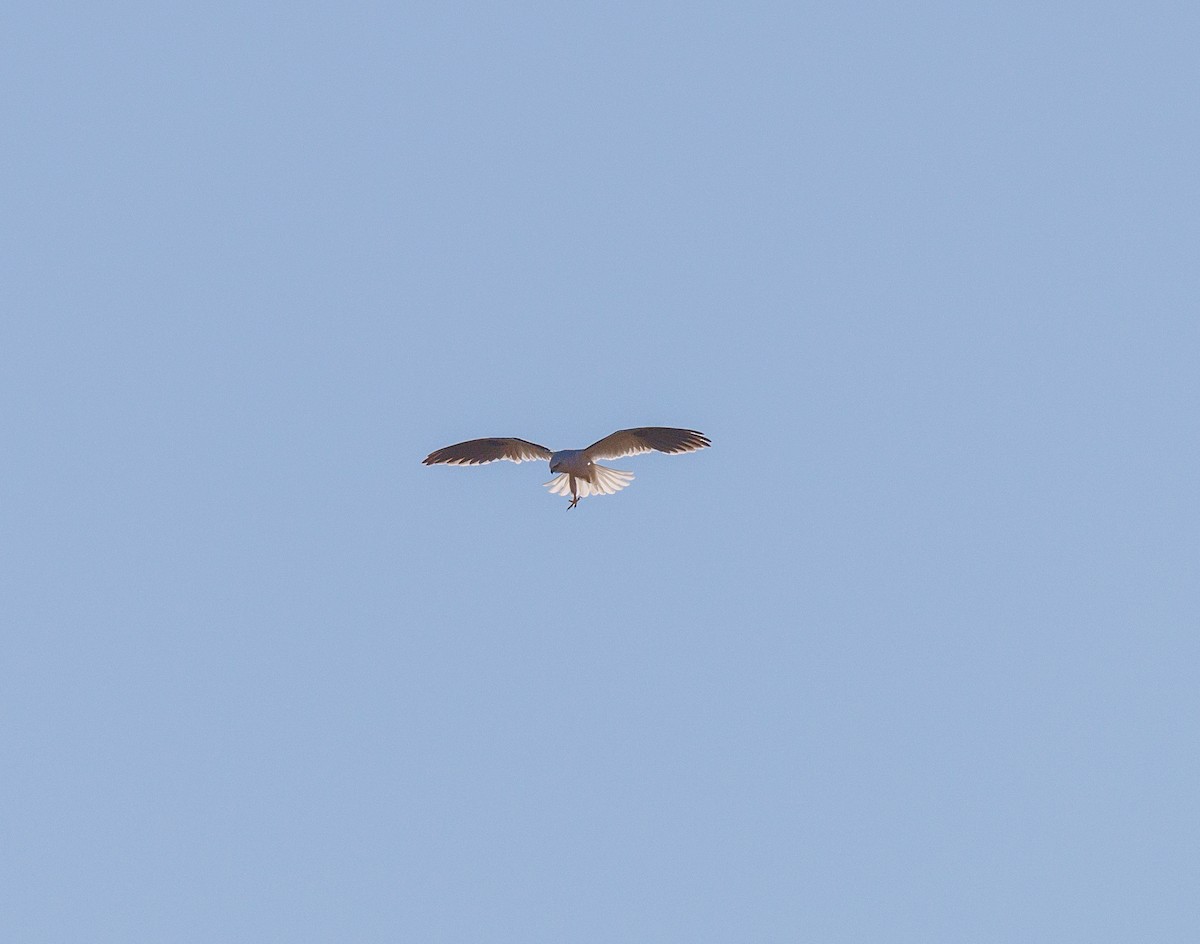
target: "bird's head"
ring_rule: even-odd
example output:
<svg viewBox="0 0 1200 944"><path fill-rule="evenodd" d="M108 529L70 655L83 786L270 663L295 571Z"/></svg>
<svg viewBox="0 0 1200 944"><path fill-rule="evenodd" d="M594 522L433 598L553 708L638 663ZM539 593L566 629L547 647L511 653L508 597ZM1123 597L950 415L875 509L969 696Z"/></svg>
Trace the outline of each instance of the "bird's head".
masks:
<svg viewBox="0 0 1200 944"><path fill-rule="evenodd" d="M556 473L569 471L568 466L579 454L581 450L562 450L553 453L550 459L550 471Z"/></svg>

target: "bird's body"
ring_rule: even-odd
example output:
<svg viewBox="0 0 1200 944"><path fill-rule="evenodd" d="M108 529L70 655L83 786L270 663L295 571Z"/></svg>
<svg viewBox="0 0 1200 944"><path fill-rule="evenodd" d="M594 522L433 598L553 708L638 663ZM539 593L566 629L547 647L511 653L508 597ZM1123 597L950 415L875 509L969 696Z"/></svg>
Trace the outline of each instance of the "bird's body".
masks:
<svg viewBox="0 0 1200 944"><path fill-rule="evenodd" d="M599 465L587 456L587 450L563 450L552 454L550 461L550 470L559 474L546 484L552 494L566 495L570 491L572 498L569 508L575 507L580 497L586 497L590 494L612 494L622 489L632 482L634 473Z"/></svg>
<svg viewBox="0 0 1200 944"><path fill-rule="evenodd" d="M675 454L694 451L711 445L711 441L701 433L692 430L658 427L646 427L618 431L584 449L552 452L543 446L516 438L497 438L473 440L436 450L423 460L424 464L476 465L501 460L519 462L540 459L548 460L555 477L545 484L552 494L572 495L568 508L574 508L582 497L597 494L612 494L626 487L633 479L633 473L600 465L596 459L611 459L653 451Z"/></svg>

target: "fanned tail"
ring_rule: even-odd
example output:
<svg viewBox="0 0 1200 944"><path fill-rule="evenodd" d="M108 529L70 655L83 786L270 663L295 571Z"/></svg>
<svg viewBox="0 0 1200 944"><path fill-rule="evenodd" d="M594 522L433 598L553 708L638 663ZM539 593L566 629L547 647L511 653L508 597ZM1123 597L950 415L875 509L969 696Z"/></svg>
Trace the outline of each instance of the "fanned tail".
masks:
<svg viewBox="0 0 1200 944"><path fill-rule="evenodd" d="M632 481L635 475L631 472L614 469L594 464L593 469L594 482L582 484L590 486L591 494L613 494L628 486Z"/></svg>
<svg viewBox="0 0 1200 944"><path fill-rule="evenodd" d="M594 481L590 482L576 476L576 489L580 497L613 494L629 485L634 478L634 473L597 465L593 465L592 469ZM568 473L560 473L543 486L549 488L551 494L566 496L570 495L570 477Z"/></svg>
<svg viewBox="0 0 1200 944"><path fill-rule="evenodd" d="M569 476L565 473L559 473L550 482L543 483L543 487L550 487L550 494L567 496L570 491L569 482Z"/></svg>

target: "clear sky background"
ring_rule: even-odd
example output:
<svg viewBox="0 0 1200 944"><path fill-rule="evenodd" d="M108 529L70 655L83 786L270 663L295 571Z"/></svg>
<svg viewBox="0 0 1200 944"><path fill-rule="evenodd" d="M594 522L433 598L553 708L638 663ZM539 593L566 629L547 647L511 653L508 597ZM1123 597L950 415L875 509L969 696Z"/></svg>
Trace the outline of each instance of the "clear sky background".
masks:
<svg viewBox="0 0 1200 944"><path fill-rule="evenodd" d="M5 15L0 51L4 138L0 246L2 862L0 936L12 942L1015 942L1196 941L1200 932L1200 475L1200 74L1195 3L825 4L767 3L347 3L27 3ZM638 474L631 488L565 512L544 464L424 468L428 451L467 438L509 434L564 449L637 424L694 427L713 437L712 450L612 462Z"/></svg>

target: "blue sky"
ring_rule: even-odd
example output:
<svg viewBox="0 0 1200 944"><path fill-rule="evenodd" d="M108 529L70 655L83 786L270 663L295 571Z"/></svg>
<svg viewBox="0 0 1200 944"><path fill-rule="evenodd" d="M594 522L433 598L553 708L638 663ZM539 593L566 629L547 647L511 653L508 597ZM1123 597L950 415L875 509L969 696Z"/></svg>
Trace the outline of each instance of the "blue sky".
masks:
<svg viewBox="0 0 1200 944"><path fill-rule="evenodd" d="M0 195L0 391L7 460L0 467L4 869L0 929L12 941L818 942L1195 941L1200 873L1197 427L1200 312L1196 10L1188 4L534 4L78 5L17 9L0 37L6 185ZM512 435L565 449L636 424L695 427L715 442L698 455L632 457L633 486L565 513L544 465L424 468L431 449L475 436Z"/></svg>

